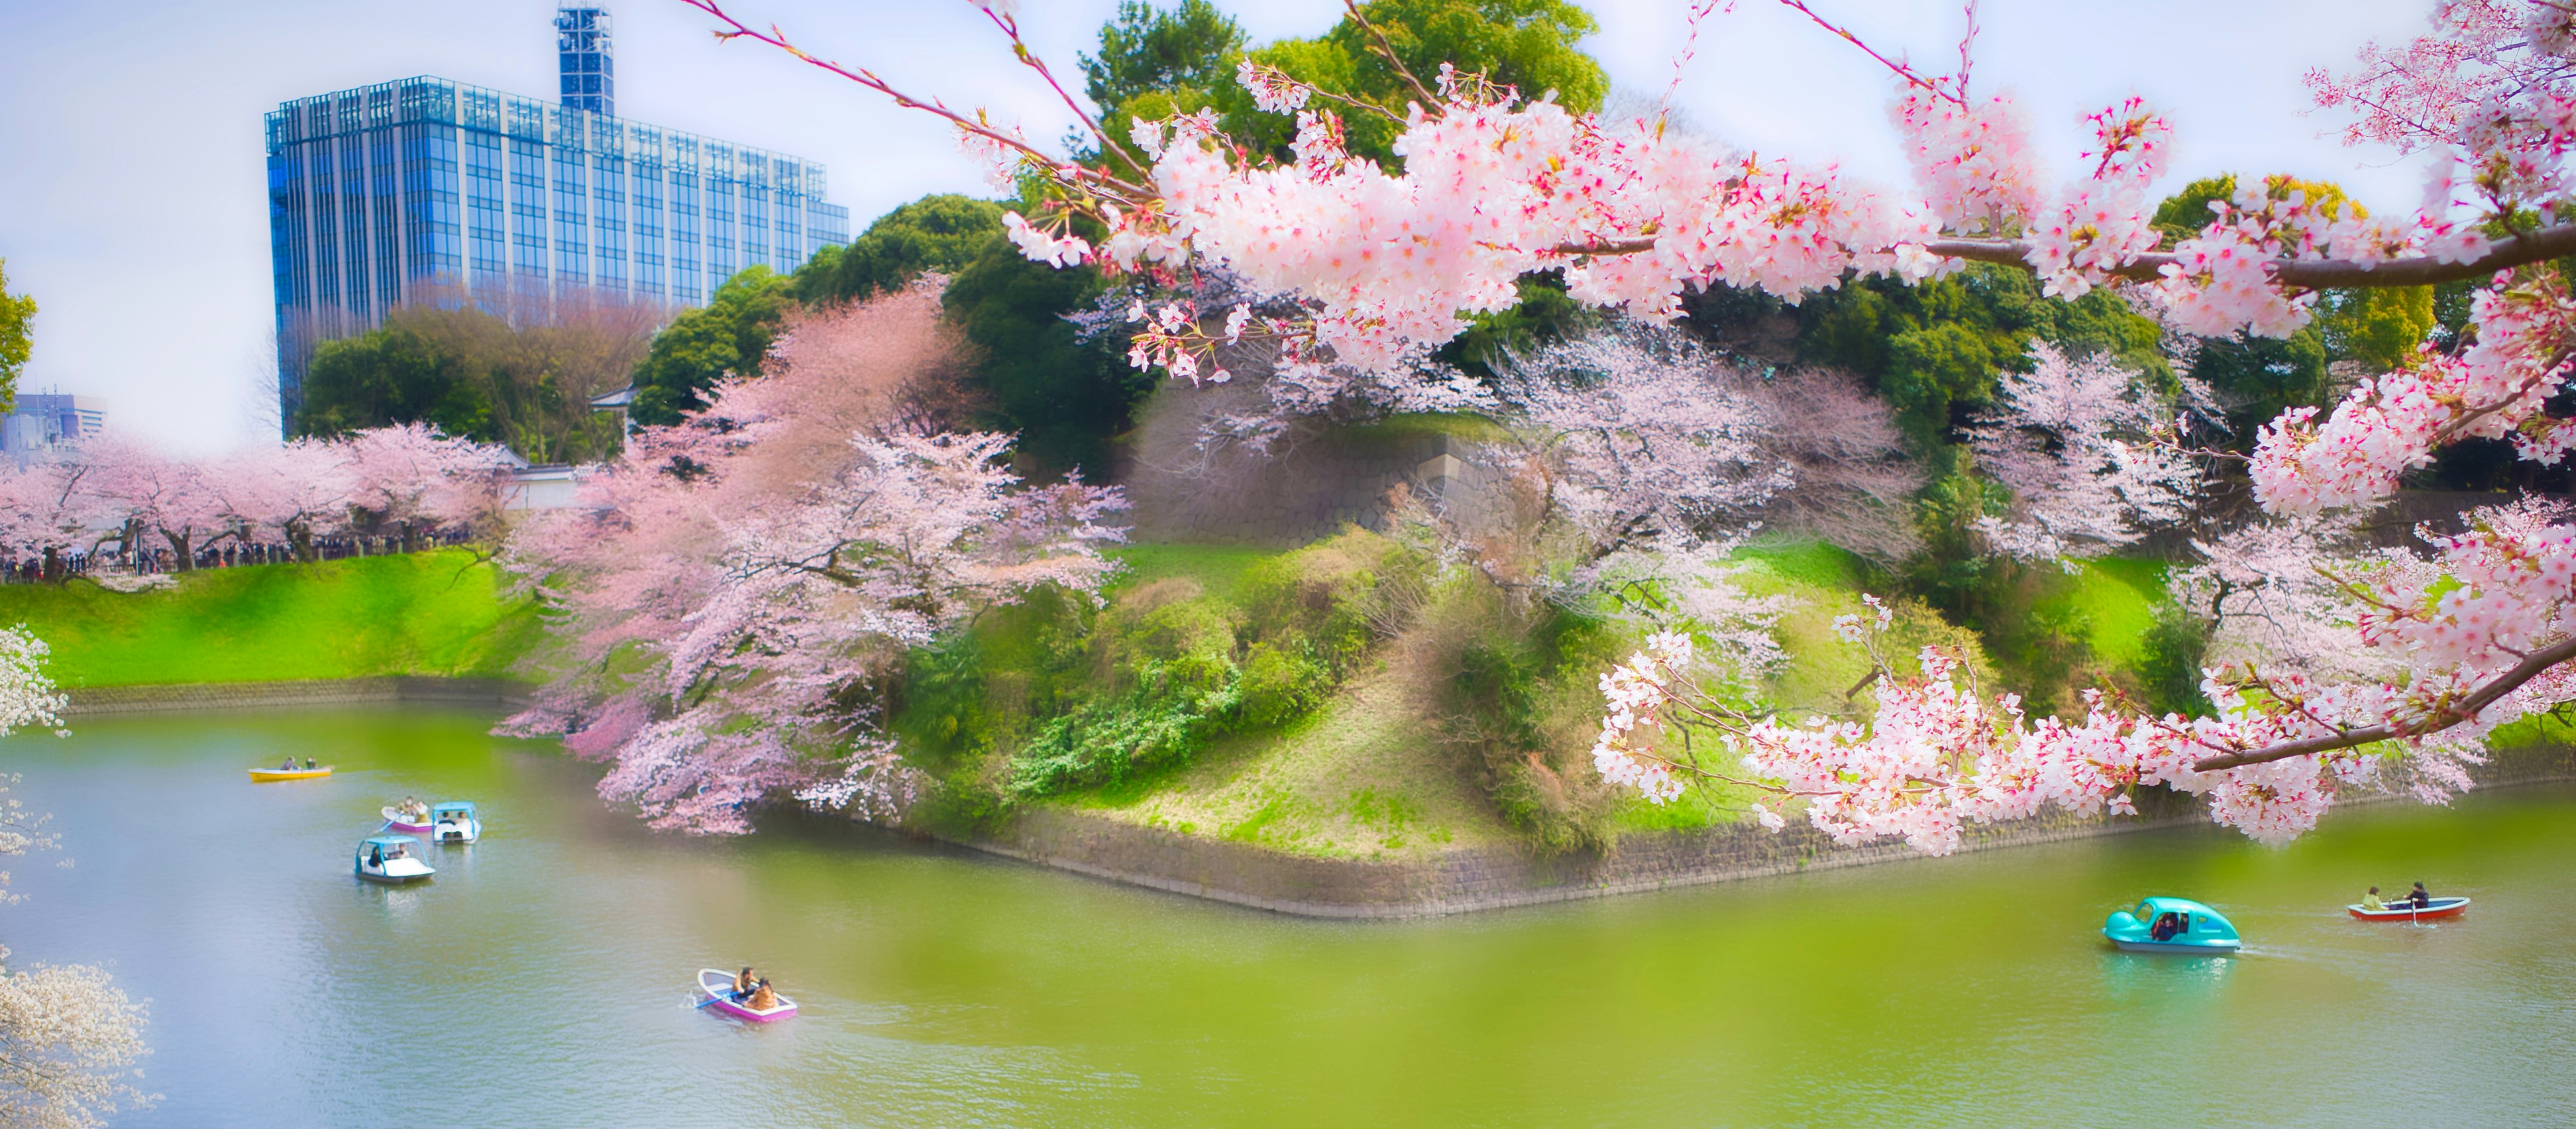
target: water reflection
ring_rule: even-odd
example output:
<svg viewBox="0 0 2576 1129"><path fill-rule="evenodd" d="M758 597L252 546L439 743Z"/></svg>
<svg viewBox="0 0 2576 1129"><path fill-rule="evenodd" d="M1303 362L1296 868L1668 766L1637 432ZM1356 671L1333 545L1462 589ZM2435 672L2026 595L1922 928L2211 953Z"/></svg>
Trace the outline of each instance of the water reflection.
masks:
<svg viewBox="0 0 2576 1129"><path fill-rule="evenodd" d="M154 1007L147 1085L169 1096L137 1126L374 1126L391 1110L435 1110L441 1123L564 1126L709 1125L2046 1125L2094 1122L2107 1100L2123 1120L2342 1126L2353 1095L2405 1078L2457 1124L2527 1123L2576 1077L2576 905L2562 895L2576 847L2576 793L2537 791L2473 798L2455 812L2384 808L2337 818L2314 838L2275 852L2217 831L2174 832L1466 918L1379 924L1309 922L1223 907L814 823L740 842L658 837L596 802L592 772L534 745L489 739L484 716L379 712L87 721L73 739L0 742L0 769L24 773L21 795L52 813L79 868L17 867L25 902L0 909L0 930L21 961L99 960ZM351 846L404 794L469 798L508 815L476 845L423 848L439 875L425 884L384 888L349 874ZM2250 943L2234 959L2118 953L2098 933L2103 916L2156 891L2220 906ZM2479 898L2471 917L2437 926L2350 922L2347 893L2397 873ZM801 1005L798 1019L749 1025L691 1007L696 969L755 964ZM333 781L245 789L246 749L332 749ZM392 1028L405 1031L403 1056L353 1061L347 1050ZM156 820L154 812L227 810L226 826Z"/></svg>
<svg viewBox="0 0 2576 1129"><path fill-rule="evenodd" d="M2239 961L2261 958L2251 947L2234 956L2214 955L2131 953L2108 948L2099 955L2104 999L2117 1003L2214 1000L2227 984Z"/></svg>

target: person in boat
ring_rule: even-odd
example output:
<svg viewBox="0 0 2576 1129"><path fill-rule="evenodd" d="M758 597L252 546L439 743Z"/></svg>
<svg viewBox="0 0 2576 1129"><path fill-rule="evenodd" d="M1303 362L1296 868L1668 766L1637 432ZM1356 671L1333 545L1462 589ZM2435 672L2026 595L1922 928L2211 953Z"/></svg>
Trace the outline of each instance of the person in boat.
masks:
<svg viewBox="0 0 2576 1129"><path fill-rule="evenodd" d="M306 757L304 766L306 770L313 770L316 766L315 759L311 757Z"/></svg>
<svg viewBox="0 0 2576 1129"><path fill-rule="evenodd" d="M2150 934L2152 940L2159 942L2168 941L2183 931L2180 915L2172 912L2167 912L2159 915L2151 927Z"/></svg>
<svg viewBox="0 0 2576 1129"><path fill-rule="evenodd" d="M381 870L384 862L383 847L371 845L369 855L369 866L376 869Z"/></svg>
<svg viewBox="0 0 2576 1129"><path fill-rule="evenodd" d="M734 979L733 999L739 1000L751 994L757 986L758 982L751 966L744 966Z"/></svg>
<svg viewBox="0 0 2576 1129"><path fill-rule="evenodd" d="M294 759L290 756L282 762L280 771L295 771Z"/></svg>
<svg viewBox="0 0 2576 1129"><path fill-rule="evenodd" d="M2418 910L2428 908L2431 898L2422 881L2414 882L2413 888L2406 899Z"/></svg>
<svg viewBox="0 0 2576 1129"><path fill-rule="evenodd" d="M766 977L757 981L746 1006L757 1011L765 1011L779 1006L777 997Z"/></svg>
<svg viewBox="0 0 2576 1129"><path fill-rule="evenodd" d="M2379 888L2374 885L2369 888L2360 904L2362 909L2366 912L2379 912L2386 908L2384 903L2380 896Z"/></svg>

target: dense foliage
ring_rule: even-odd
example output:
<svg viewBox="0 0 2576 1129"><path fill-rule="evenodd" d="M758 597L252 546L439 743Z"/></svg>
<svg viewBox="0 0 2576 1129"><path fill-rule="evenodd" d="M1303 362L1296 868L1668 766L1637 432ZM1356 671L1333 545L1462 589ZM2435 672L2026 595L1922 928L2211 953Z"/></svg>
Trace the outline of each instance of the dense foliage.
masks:
<svg viewBox="0 0 2576 1129"><path fill-rule="evenodd" d="M647 354L634 370L631 415L637 425L675 425L687 412L705 408L709 392L726 378L754 376L792 302L791 280L757 264L731 277L714 292L706 305L680 314L652 338Z"/></svg>
<svg viewBox="0 0 2576 1129"><path fill-rule="evenodd" d="M977 259L1002 232L1000 205L955 194L934 194L899 206L880 217L846 247L826 246L792 274L789 290L796 300L809 306L864 299L904 286L926 271L952 275Z"/></svg>
<svg viewBox="0 0 2576 1129"><path fill-rule="evenodd" d="M565 304L540 312L462 303L418 305L390 311L381 327L360 335L320 344L304 378L302 407L291 424L294 435L328 438L399 424L423 423L451 436L507 446L532 463L596 461L615 449L618 440L611 417L593 410L589 400L625 385L663 313L658 307L621 304Z"/></svg>

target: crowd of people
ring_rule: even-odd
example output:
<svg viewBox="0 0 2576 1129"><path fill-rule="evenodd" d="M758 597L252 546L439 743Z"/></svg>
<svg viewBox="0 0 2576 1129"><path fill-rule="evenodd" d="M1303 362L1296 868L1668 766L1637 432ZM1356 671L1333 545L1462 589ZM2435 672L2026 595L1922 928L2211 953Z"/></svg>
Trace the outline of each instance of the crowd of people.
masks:
<svg viewBox="0 0 2576 1129"><path fill-rule="evenodd" d="M36 556L0 560L0 583L38 583L99 574L145 576L179 572L177 557L168 547L121 551L103 546L97 551L73 551L57 556L58 575L46 576L44 559ZM190 555L195 569L213 569L296 562L294 546L279 542L243 540L198 549ZM343 536L314 539L313 554L316 561L389 555L403 551L399 536ZM422 538L423 547L435 548L460 544L472 539L467 530L450 528L437 531Z"/></svg>

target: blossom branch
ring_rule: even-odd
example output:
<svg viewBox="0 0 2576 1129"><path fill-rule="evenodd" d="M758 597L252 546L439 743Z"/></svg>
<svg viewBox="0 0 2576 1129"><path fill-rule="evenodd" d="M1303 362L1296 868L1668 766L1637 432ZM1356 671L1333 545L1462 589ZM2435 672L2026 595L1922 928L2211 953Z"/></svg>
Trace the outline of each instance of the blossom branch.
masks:
<svg viewBox="0 0 2576 1129"><path fill-rule="evenodd" d="M962 131L1024 155L1058 173L1092 180L1134 200L1152 196L1152 191L1098 169L1067 164L1015 134L993 128L977 118L952 109L938 98L922 99L906 93L865 67L850 67L811 55L790 42L775 26L766 33L750 27L723 10L717 0L679 0L719 20L730 28L713 33L721 41L745 38L773 46L806 63L859 84L888 98L901 108L924 111L944 119ZM1086 113L1082 121L1112 149L1125 157L1125 152ZM1052 74L1023 47L1013 31L1014 48L1054 84Z"/></svg>
<svg viewBox="0 0 2576 1129"><path fill-rule="evenodd" d="M2202 758L2192 764L2195 771L2212 772L2352 748L2381 741L2418 738L2431 735L2475 718L2487 707L2556 666L2576 659L2576 637L2532 652L2520 662L2456 702L2435 707L2424 724L2385 723L2366 727L2342 729L2330 735L2275 743L2260 748Z"/></svg>

